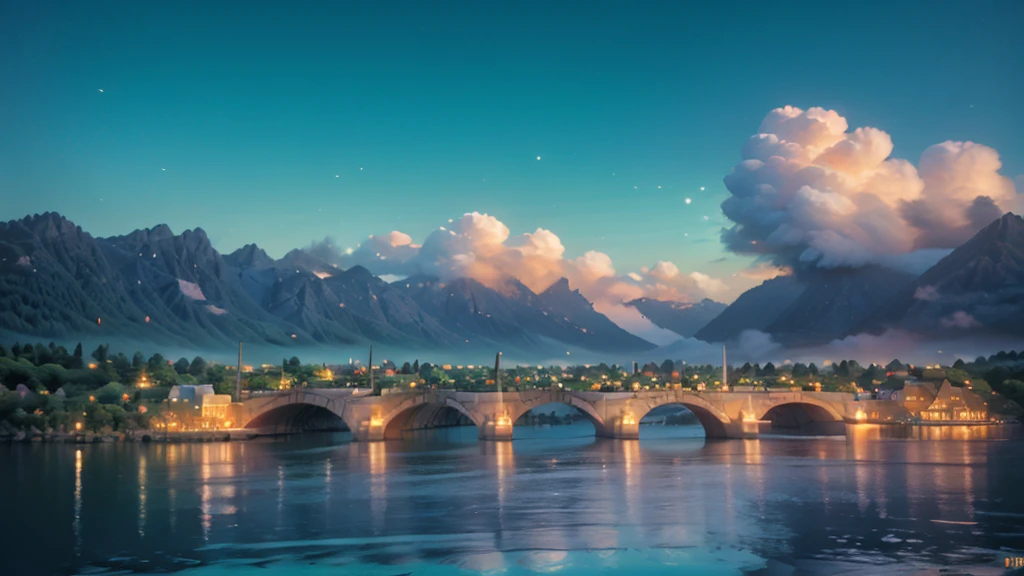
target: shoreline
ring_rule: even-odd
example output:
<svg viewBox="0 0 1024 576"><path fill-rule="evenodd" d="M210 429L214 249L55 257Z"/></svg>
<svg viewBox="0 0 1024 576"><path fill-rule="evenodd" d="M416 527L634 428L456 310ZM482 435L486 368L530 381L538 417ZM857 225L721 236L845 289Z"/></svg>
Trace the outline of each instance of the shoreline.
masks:
<svg viewBox="0 0 1024 576"><path fill-rule="evenodd" d="M0 436L0 444L40 443L57 444L91 444L114 443L197 443L243 441L254 439L262 435L253 430L231 429L228 430L181 432L132 431L125 433L97 433L87 432L65 433L54 432L48 433L29 433L21 432L15 435Z"/></svg>

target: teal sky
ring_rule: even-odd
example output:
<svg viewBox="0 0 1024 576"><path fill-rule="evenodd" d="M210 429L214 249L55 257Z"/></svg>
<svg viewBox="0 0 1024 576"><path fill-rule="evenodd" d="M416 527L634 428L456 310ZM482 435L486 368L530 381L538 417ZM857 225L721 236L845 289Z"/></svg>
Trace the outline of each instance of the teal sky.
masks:
<svg viewBox="0 0 1024 576"><path fill-rule="evenodd" d="M559 235L571 258L594 248L611 255L620 273L669 259L685 270L727 276L750 261L727 256L720 245L722 178L739 159L740 147L770 109L784 105L833 107L855 126L873 125L892 134L896 156L916 161L923 149L942 140L974 140L999 150L1008 177L1024 173L1024 33L1024 1L997 2L732 3L486 2L4 2L0 15L0 220L55 209L100 237L167 222L175 231L201 226L223 253L254 240L274 256L328 235L351 247L369 235L399 229L421 242L428 232L469 210L492 213L516 234L544 227Z"/></svg>

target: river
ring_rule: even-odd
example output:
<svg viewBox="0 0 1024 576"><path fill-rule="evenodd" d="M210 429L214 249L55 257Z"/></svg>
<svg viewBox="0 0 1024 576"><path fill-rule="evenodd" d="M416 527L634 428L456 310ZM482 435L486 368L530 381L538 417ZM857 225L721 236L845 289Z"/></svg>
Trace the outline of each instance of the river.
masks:
<svg viewBox="0 0 1024 576"><path fill-rule="evenodd" d="M613 570L626 574L748 574L769 576L793 574L850 574L911 573L924 567L954 564L967 574L1001 574L1006 556L1024 556L1024 442L1016 440L876 440L866 436L705 441L700 426L645 426L640 441L595 440L589 423L517 430L514 443L477 442L473 427L418 433L406 440L371 444L350 442L348 433L321 433L229 443L188 444L0 445L0 487L4 499L0 536L0 557L4 575L181 571L183 575L300 574L436 575L557 573L571 575Z"/></svg>

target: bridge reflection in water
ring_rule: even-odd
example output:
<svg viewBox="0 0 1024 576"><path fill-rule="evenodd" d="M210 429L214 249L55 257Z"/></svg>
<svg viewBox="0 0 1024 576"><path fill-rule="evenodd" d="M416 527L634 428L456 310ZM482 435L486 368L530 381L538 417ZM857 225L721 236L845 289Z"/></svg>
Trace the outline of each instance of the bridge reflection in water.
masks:
<svg viewBox="0 0 1024 576"><path fill-rule="evenodd" d="M473 393L444 390L430 390L373 395L354 389L300 389L250 398L243 402L245 428L264 434L284 433L308 430L350 430L357 441L375 441L401 438L408 431L467 425L475 426L481 440L511 440L515 431L511 425L533 409L547 404L558 403L574 408L593 425L596 436L620 439L639 438L640 421L651 411L664 406L679 405L693 412L708 438L753 438L765 433L824 435L841 435L846 433L846 421L854 417L856 404L852 394L825 392L755 392L733 393L672 390L611 393L569 391L553 388L540 390Z"/></svg>
<svg viewBox="0 0 1024 576"><path fill-rule="evenodd" d="M690 551L741 539L762 538L774 547L789 529L798 531L787 545L812 551L833 550L844 533L874 541L900 527L922 535L920 548L939 545L944 550L977 540L972 531L1009 535L1018 516L1005 516L1003 499L1017 498L1009 487L1021 477L1013 466L1018 448L1011 442L877 441L885 434L875 424L854 425L845 439L813 438L801 441L660 439L648 432L644 441L591 439L589 426L580 422L535 431L540 436L515 442L474 442L475 432L468 427L417 433L421 437L392 442L338 443L338 435L316 435L242 443L124 445L45 452L64 461L66 498L58 502L67 521L66 547L54 553L117 556L125 541L155 542L183 556L199 545L213 555L226 542L305 541L323 534L346 553L367 554L368 538L396 553L408 552L394 535L433 535L439 528L458 534L435 546L464 552L464 568L484 571L521 566L540 571L567 564L567 551L586 549L597 553L641 547L669 555L663 544ZM42 501L46 484L42 481L12 503L18 511L21 500ZM42 458L32 469L50 471L51 462ZM651 426L650 433L675 428Z"/></svg>

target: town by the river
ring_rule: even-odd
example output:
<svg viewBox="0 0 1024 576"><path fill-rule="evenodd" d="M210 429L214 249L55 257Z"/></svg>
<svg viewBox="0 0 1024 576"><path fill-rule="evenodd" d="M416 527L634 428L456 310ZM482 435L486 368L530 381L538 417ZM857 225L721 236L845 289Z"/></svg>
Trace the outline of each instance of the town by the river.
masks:
<svg viewBox="0 0 1024 576"><path fill-rule="evenodd" d="M944 439L887 438L870 424L853 425L848 436L708 440L701 426L640 425L640 440L600 439L585 419L565 426L517 426L513 442L480 441L473 425L416 432L388 442L353 442L350 433L308 433L238 442L194 443L14 443L0 446L0 489L4 496L4 521L0 523L0 551L5 575L167 573L188 575L243 574L463 575L468 574L582 574L613 570L631 574L937 574L940 567L966 574L1000 574L1024 552L1024 444L1000 427L985 427L958 437L950 427Z"/></svg>

